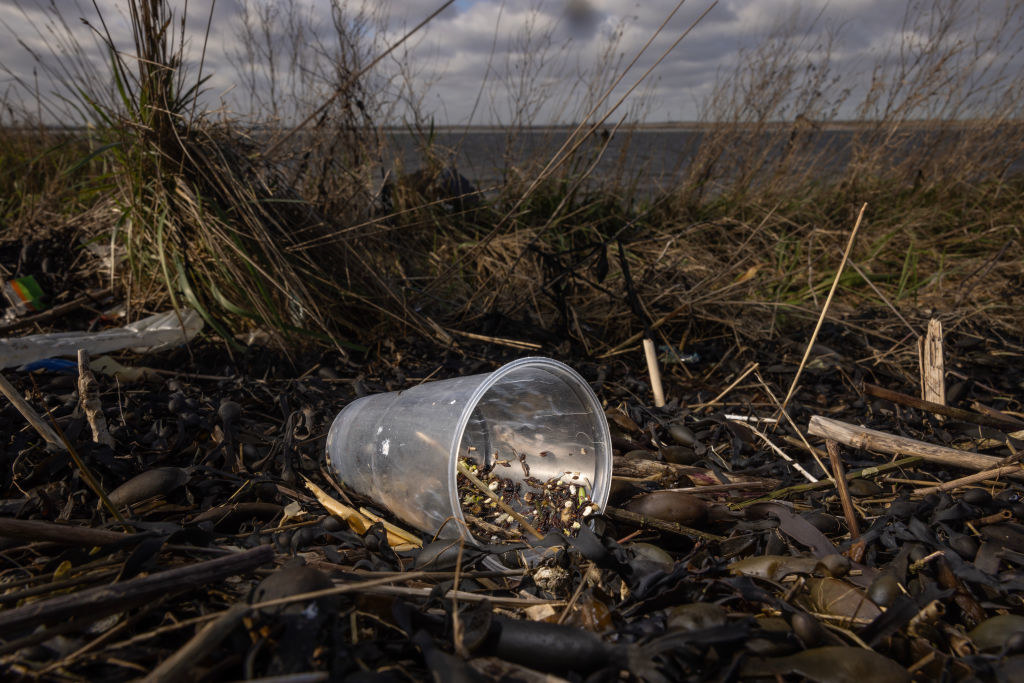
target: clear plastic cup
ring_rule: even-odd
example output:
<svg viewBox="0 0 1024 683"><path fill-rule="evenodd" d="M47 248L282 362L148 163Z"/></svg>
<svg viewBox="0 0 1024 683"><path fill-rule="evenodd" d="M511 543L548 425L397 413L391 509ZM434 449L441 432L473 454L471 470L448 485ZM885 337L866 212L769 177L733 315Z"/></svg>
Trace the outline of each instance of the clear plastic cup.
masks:
<svg viewBox="0 0 1024 683"><path fill-rule="evenodd" d="M567 365L548 358L530 357L508 363L494 372L427 383L401 391L362 397L347 405L334 420L327 439L327 458L334 475L352 489L378 502L408 524L428 533L454 538L466 529L456 479L458 458L469 456L489 464L494 458L510 460L512 466L495 470L504 478L522 482L526 478L515 454L526 454L531 476L543 482L569 472L586 486L590 499L601 511L607 502L611 483L612 451L607 420L598 399L586 381Z"/></svg>

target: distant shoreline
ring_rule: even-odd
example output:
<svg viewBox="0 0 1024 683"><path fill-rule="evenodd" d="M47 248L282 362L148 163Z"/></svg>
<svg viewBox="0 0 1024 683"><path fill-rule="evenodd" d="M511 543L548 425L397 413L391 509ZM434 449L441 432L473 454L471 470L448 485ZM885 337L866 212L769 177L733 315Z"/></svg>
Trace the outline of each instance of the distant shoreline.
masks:
<svg viewBox="0 0 1024 683"><path fill-rule="evenodd" d="M759 128L766 130L786 129L794 125L794 121L773 121L761 124L718 122L666 122L624 123L619 128L619 133L644 132L686 132L697 133L724 127ZM511 131L533 133L568 133L578 128L576 124L530 126L519 129L497 125L446 125L434 125L432 131L439 133L506 133ZM899 128L912 130L942 128L954 128L967 129L983 127L1010 127L1024 125L1024 120L1006 120L997 122L983 119L964 120L911 120L898 123ZM823 131L855 131L869 128L880 123L872 120L817 121L808 121L798 124L810 130ZM41 128L47 131L77 132L87 130L92 126L72 126L48 125ZM379 127L382 132L403 134L411 132L411 126L396 124L386 124ZM9 131L40 131L40 126L26 125L8 125L3 128ZM289 130L291 126L282 126L276 129L266 126L247 128L241 124L237 124L240 130L256 131ZM599 130L611 132L615 125L605 123Z"/></svg>
<svg viewBox="0 0 1024 683"><path fill-rule="evenodd" d="M623 124L618 130L629 132L701 132L717 128L736 126L750 128L760 127L768 130L793 127L794 121L775 121L762 124L717 122L668 122ZM899 128L920 129L944 127L967 128L1024 125L1024 120L998 122L981 119L969 120L929 120L907 121L899 123ZM808 128L823 131L853 131L872 127L880 122L868 120L856 121L845 120L820 122L806 121L800 124ZM435 125L432 130L439 132L499 133L514 130L507 127L490 125ZM576 124L531 126L521 129L527 132L570 132L576 129ZM408 128L404 126L381 126L382 131L407 132ZM605 123L599 129L610 131L615 127Z"/></svg>

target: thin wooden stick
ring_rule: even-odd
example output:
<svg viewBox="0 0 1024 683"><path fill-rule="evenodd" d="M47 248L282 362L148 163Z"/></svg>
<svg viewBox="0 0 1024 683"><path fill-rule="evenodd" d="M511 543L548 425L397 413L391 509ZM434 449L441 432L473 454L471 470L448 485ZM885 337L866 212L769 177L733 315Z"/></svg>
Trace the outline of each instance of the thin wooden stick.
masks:
<svg viewBox="0 0 1024 683"><path fill-rule="evenodd" d="M895 391L866 382L863 387L864 392L868 395L902 405L946 416L954 419L1004 430L1013 429L1018 429L1021 425L1020 421L1014 419L993 414L987 414L970 411L918 398L901 392Z"/></svg>
<svg viewBox="0 0 1024 683"><path fill-rule="evenodd" d="M249 606L243 603L236 603L202 628L187 642L172 655L162 662L143 679L143 683L167 683L181 680L205 657L235 630L245 616L251 612Z"/></svg>
<svg viewBox="0 0 1024 683"><path fill-rule="evenodd" d="M668 488L659 490L666 491L692 493L703 493L707 494L716 493L725 493L738 492L742 490L748 490L755 491L759 489L770 489L776 486L773 482L767 481L760 482L738 482L726 484ZM613 480L620 479L617 477L613 477Z"/></svg>
<svg viewBox="0 0 1024 683"><path fill-rule="evenodd" d="M644 337L643 345L647 367L654 397L654 405L659 408L665 406L665 401L659 366L655 346L653 340Z"/></svg>
<svg viewBox="0 0 1024 683"><path fill-rule="evenodd" d="M759 363L754 362L735 380L731 383L718 395L710 401L697 404L690 407L695 410L709 407L716 404L742 381L759 367Z"/></svg>
<svg viewBox="0 0 1024 683"><path fill-rule="evenodd" d="M911 335L918 338L919 334L915 329L889 300L885 295L860 268L856 261L850 259L848 263L861 277L868 286L907 327Z"/></svg>
<svg viewBox="0 0 1024 683"><path fill-rule="evenodd" d="M1018 464L1013 464L983 471L933 486L916 489L912 492L916 495L926 495L954 489L959 487L977 483L992 478L996 478L1006 475L1022 472L1022 465Z"/></svg>
<svg viewBox="0 0 1024 683"><path fill-rule="evenodd" d="M251 609L259 609L335 595L355 592L369 594L385 594L418 597L431 597L434 591L432 587L389 586L385 584L422 578L428 572L407 572L400 575L389 576L357 583L345 584L307 593L299 594L252 604ZM456 597L460 600L475 602L488 600L494 604L519 605L536 605L541 604L562 605L565 601L523 598L505 598L498 596L486 595L460 590L456 591L448 590L440 599Z"/></svg>
<svg viewBox="0 0 1024 683"><path fill-rule="evenodd" d="M809 340L802 359L792 383L781 405L781 410L785 409L796 390L803 370L807 362L837 288L863 218L867 206L865 202L860 210L838 268L831 288L818 319L814 330Z"/></svg>
<svg viewBox="0 0 1024 683"><path fill-rule="evenodd" d="M813 483L819 481L801 465L789 456L771 441L769 437L748 423L737 421L744 425L767 444L769 448L799 472L809 481Z"/></svg>
<svg viewBox="0 0 1024 683"><path fill-rule="evenodd" d="M21 395L15 387L0 373L0 390L38 433L44 438L49 445L50 450L55 451L65 450L63 443L51 426L44 422L41 417Z"/></svg>
<svg viewBox="0 0 1024 683"><path fill-rule="evenodd" d="M537 539L542 539L543 535L522 516L497 495L460 461L457 464L458 471L462 474L476 487L482 492L493 500L502 510L511 515L519 522L520 526Z"/></svg>
<svg viewBox="0 0 1024 683"><path fill-rule="evenodd" d="M981 413L1000 419L1012 421L1015 423L1015 429L1024 426L1024 419L1022 419L1021 413L1012 414L1007 412L1001 411L976 401L972 401L971 408ZM1024 435L1014 437L1017 438L1024 438Z"/></svg>
<svg viewBox="0 0 1024 683"><path fill-rule="evenodd" d="M446 328L447 332L478 341L483 341L495 344L507 346L521 350L532 351L537 351L541 349L543 345L537 343L514 339L484 335L450 328Z"/></svg>
<svg viewBox="0 0 1024 683"><path fill-rule="evenodd" d="M754 504L783 498L793 493L804 493L810 491L828 488L834 485L834 481L830 479L812 483L800 484L776 490L765 496L737 503L730 503L729 508L739 510ZM857 478L868 478L895 469L920 463L924 459L914 456L877 466L873 466L845 474L845 480L851 480Z"/></svg>
<svg viewBox="0 0 1024 683"><path fill-rule="evenodd" d="M436 572L413 571L409 572L388 573L385 577L354 583L348 583L330 588L247 605L246 613L254 610L316 599L322 597L351 593L394 595L410 597L431 597L434 589L430 587L422 587L388 586L383 584L423 579ZM119 649L139 642L143 642L168 632L210 622L219 619L230 610L225 610L157 627L113 644L111 649ZM490 601L492 604L515 607L537 605L548 605L557 606L564 605L566 601L523 598L510 598L459 591L453 597L453 591L447 591L443 599L457 597L461 600L472 602Z"/></svg>
<svg viewBox="0 0 1024 683"><path fill-rule="evenodd" d="M440 599L451 599L454 595L461 601L478 603L486 601L496 606L519 607L526 607L538 605L550 605L554 607L565 605L565 600L549 600L534 598L520 598L499 596L462 591L448 590ZM381 586L364 590L367 595L379 595L426 598L434 598L434 588L430 587L395 586Z"/></svg>
<svg viewBox="0 0 1024 683"><path fill-rule="evenodd" d="M54 306L47 310L33 315L17 319L11 322L0 325L0 334L6 334L15 330L52 320L111 294L111 288L102 288L104 289L93 290L69 302Z"/></svg>
<svg viewBox="0 0 1024 683"><path fill-rule="evenodd" d="M822 458L827 458L827 453L807 442L806 438L800 439L784 433L781 438L788 443L799 448L803 448L813 455L820 463Z"/></svg>
<svg viewBox="0 0 1024 683"><path fill-rule="evenodd" d="M833 439L826 439L826 446L842 508L849 528L851 539L859 538L860 533L855 510L851 499L846 480L845 469L840 456L839 446Z"/></svg>
<svg viewBox="0 0 1024 683"><path fill-rule="evenodd" d="M111 530L79 526L71 524L62 524L40 520L24 520L9 518L0 518L0 538L16 538L21 540L50 542L66 545L100 546L140 539L146 535L119 533Z"/></svg>
<svg viewBox="0 0 1024 683"><path fill-rule="evenodd" d="M69 454L77 467L84 481L97 495L105 506L120 523L127 524L120 513L110 502L104 489L72 447L54 427L44 422L42 418L24 399L17 390L4 376L0 373L0 392L5 395L26 419L47 442L49 450L55 452L62 450Z"/></svg>
<svg viewBox="0 0 1024 683"><path fill-rule="evenodd" d="M996 457L961 451L846 423L814 414L810 420L808 430L811 434L828 439L833 439L848 446L896 455L914 455L926 460L950 466L976 470L988 470L1004 464ZM1024 479L1024 470L1009 475L1019 479Z"/></svg>
<svg viewBox="0 0 1024 683"><path fill-rule="evenodd" d="M77 576L73 578L49 582L20 590L7 593L0 595L0 605L20 602L25 599L69 588L77 589L83 585L111 580L115 578L120 572L120 568L111 568Z"/></svg>
<svg viewBox="0 0 1024 683"><path fill-rule="evenodd" d="M774 393L762 377L758 371L755 376L768 395L779 410L781 414L790 424L796 432L803 446L807 449L826 476L830 477L829 471L824 465L816 450L809 443L799 427L779 402Z"/></svg>
<svg viewBox="0 0 1024 683"><path fill-rule="evenodd" d="M453 640L454 647L457 655L465 660L470 656L463 639L464 634L459 611L457 595L460 583L465 542L465 538L461 536L458 538L459 546L454 574L452 596L451 600L452 604L452 618Z"/></svg>
<svg viewBox="0 0 1024 683"><path fill-rule="evenodd" d="M637 480L650 480L654 478L674 480L686 478L695 486L714 485L723 484L714 471L704 468L643 459L628 459L623 456L613 456L613 474L617 478L633 478ZM729 484L755 482L759 484L768 483L777 486L778 480L734 473L722 473L721 475Z"/></svg>
<svg viewBox="0 0 1024 683"><path fill-rule="evenodd" d="M261 546L249 550L128 580L122 583L91 588L67 595L63 595L0 612L0 636L35 626L46 621L80 617L94 620L155 598L219 581L227 577L249 571L274 559L274 550L269 546Z"/></svg>
<svg viewBox="0 0 1024 683"><path fill-rule="evenodd" d="M590 580L591 575L595 570L595 566L592 561L588 561L587 569L584 574L569 601L564 607L555 623L562 625L572 609L577 603L583 591Z"/></svg>

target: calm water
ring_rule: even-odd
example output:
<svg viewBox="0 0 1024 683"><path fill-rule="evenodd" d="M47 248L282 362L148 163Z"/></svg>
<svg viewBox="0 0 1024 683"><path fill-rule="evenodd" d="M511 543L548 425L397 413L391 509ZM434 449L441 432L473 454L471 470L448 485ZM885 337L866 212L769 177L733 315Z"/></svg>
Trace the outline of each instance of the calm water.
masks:
<svg viewBox="0 0 1024 683"><path fill-rule="evenodd" d="M619 132L611 137L604 152L597 158L605 139L597 136L585 144L570 163L579 171L596 162L590 181L590 187L620 187L633 183L642 195L678 185L708 133L701 130L669 129L651 129L632 132ZM493 130L445 131L434 133L433 148L442 150L445 159L478 187L484 189L499 186L506 180L510 169L516 169L528 178L534 178L538 169L551 159L571 132L564 129L532 129L513 135ZM798 160L791 170L799 173L813 164L816 173L826 176L830 173L840 173L849 162L856 131L848 127L812 131L802 138ZM738 145L724 149L716 169L727 175L736 172L753 158L763 158L765 167L770 170L787 151L786 135L768 133L759 137L751 136ZM940 154L943 146L956 140L961 133L922 130L903 135L891 148L889 161L896 165L908 155L931 151ZM423 166L415 137L409 133L392 131L387 134L391 146L387 157L398 157L406 173ZM1024 172L1024 155L1020 149L1008 163L1012 172ZM1020 135L1007 135L1010 140L1020 139ZM1005 155L1008 150L1000 149L998 153Z"/></svg>

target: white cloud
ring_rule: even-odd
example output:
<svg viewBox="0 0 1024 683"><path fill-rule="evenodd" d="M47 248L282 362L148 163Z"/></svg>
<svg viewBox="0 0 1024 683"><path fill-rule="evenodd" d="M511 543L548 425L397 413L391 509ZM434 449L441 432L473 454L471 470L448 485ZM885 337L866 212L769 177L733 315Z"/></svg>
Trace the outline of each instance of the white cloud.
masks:
<svg viewBox="0 0 1024 683"><path fill-rule="evenodd" d="M416 102L422 113L444 123L465 123L473 111L473 124L508 123L515 117L516 103L525 106L536 123L576 118L610 82L616 66L629 62L676 4L635 0L458 0L379 67L373 85L382 104L395 118L408 114L408 101ZM896 38L915 27L903 25L907 5L889 0L722 0L653 73L644 102L649 120L692 119L699 115L699 101L711 91L719 73L734 68L742 52L752 50L781 23L802 39L801 52L812 56L829 29L840 34L831 51L831 67L847 87L864 89L871 65L895 59ZM314 32L301 39L308 53L334 50L337 42L325 0L217 0L203 70L211 76L206 86L206 105L217 109L223 102L235 112L245 113L256 99L268 99L267 73L257 74L252 98L237 65L244 50L242 12L245 5L275 7L279 12L268 35L279 59L277 78L289 65L289 27L284 15L298 7ZM57 40L60 30L34 0L0 0L0 19L16 40L0 40L0 61L9 73L0 73L0 94L6 84L8 102L18 96L10 89L15 79L46 94L60 89L46 69L56 72L74 60L66 55L72 44ZM438 7L438 0L408 0L377 8L368 1L343 3L351 13L365 7L372 15L365 37L367 53L378 53ZM91 1L61 0L53 5L83 50L79 58L95 67L100 78L105 80L105 57L85 19L99 28ZM708 1L688 0L613 93L610 102L622 94L708 6ZM962 25L949 39L973 40L974 30L990 30L1002 23L1002 2L978 0L966 4ZM202 46L211 1L191 0L186 26L188 63L196 66ZM124 0L97 0L117 47L127 53L133 52ZM327 81L301 92L282 81L273 92L286 113L331 91L332 84ZM324 77L335 78L331 63L321 62ZM982 54L1014 56L1012 50L986 50ZM919 14L941 3L915 4ZM35 51L42 63L36 62L25 48Z"/></svg>

